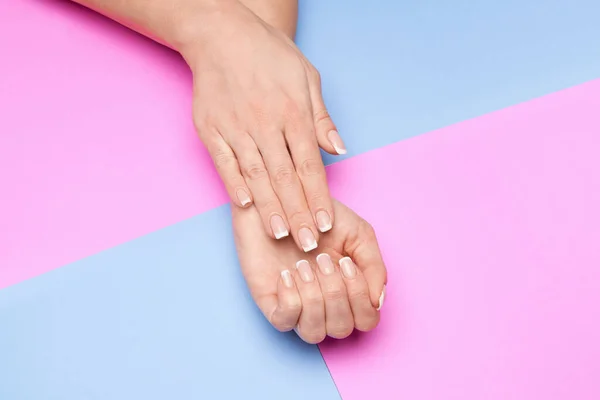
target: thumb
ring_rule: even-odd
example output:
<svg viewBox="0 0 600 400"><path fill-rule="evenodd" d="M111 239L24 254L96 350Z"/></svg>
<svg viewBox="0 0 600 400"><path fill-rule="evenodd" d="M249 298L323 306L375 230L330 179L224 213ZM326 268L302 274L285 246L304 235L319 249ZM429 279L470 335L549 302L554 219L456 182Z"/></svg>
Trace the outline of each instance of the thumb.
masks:
<svg viewBox="0 0 600 400"><path fill-rule="evenodd" d="M313 109L313 116L316 134L319 145L324 151L334 155L342 155L347 153L346 148L338 131L328 112L323 99L322 93L321 78L319 73L315 68L311 66L308 73L309 87L311 101Z"/></svg>

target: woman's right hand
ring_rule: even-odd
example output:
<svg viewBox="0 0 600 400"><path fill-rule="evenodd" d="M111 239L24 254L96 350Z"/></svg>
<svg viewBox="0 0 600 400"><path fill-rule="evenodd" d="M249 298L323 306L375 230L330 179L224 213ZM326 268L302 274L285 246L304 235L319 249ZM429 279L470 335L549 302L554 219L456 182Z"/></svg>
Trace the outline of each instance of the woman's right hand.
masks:
<svg viewBox="0 0 600 400"><path fill-rule="evenodd" d="M330 231L334 223L334 213L319 147L331 154L343 154L347 152L323 101L319 74L287 36L264 22L246 7L237 2L225 2L213 13L210 24L199 27L197 39L189 42L180 51L191 67L194 78L194 96L193 117L199 136L209 151L233 203L241 208L255 203L267 234L276 239L292 235L298 247L307 252L316 249L320 233Z"/></svg>

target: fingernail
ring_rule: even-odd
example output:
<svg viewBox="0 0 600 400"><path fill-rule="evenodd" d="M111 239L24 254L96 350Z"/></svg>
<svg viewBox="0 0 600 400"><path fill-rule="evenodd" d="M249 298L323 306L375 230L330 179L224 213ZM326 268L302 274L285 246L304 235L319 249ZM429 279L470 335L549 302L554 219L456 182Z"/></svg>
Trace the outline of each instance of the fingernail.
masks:
<svg viewBox="0 0 600 400"><path fill-rule="evenodd" d="M317 242L315 237L312 231L308 228L301 228L298 233L299 240L302 247L305 252L308 252L316 248L317 248Z"/></svg>
<svg viewBox="0 0 600 400"><path fill-rule="evenodd" d="M309 283L313 281L314 279L314 275L311 267L308 261L304 260L301 260L296 263L296 267L299 273L300 277L305 283Z"/></svg>
<svg viewBox="0 0 600 400"><path fill-rule="evenodd" d="M331 218L328 212L321 210L316 213L316 219L318 227L320 232L326 232L332 229L332 223Z"/></svg>
<svg viewBox="0 0 600 400"><path fill-rule="evenodd" d="M293 286L293 282L291 274L289 270L285 270L281 272L281 276L284 284L287 288L292 288Z"/></svg>
<svg viewBox="0 0 600 400"><path fill-rule="evenodd" d="M236 194L242 206L246 206L246 205L251 203L251 199L248 193L243 189L238 189L236 192Z"/></svg>
<svg viewBox="0 0 600 400"><path fill-rule="evenodd" d="M377 310L378 312L382 307L384 302L386 289L386 288L385 284L384 287L380 296L379 300L379 304Z"/></svg>
<svg viewBox="0 0 600 400"><path fill-rule="evenodd" d="M289 235L289 233L285 225L285 223L283 219L280 215L273 215L270 220L272 231L276 239L280 239Z"/></svg>
<svg viewBox="0 0 600 400"><path fill-rule="evenodd" d="M329 255L325 253L324 253L317 255L317 262L319 267L321 271L324 275L331 275L335 270L333 263Z"/></svg>
<svg viewBox="0 0 600 400"><path fill-rule="evenodd" d="M347 151L343 142L340 136L337 131L333 130L328 133L328 138L331 143L336 151L339 155L342 155L347 153Z"/></svg>
<svg viewBox="0 0 600 400"><path fill-rule="evenodd" d="M339 262L342 272L346 278L351 279L355 277L356 275L356 269L354 264L352 260L348 257L343 257Z"/></svg>

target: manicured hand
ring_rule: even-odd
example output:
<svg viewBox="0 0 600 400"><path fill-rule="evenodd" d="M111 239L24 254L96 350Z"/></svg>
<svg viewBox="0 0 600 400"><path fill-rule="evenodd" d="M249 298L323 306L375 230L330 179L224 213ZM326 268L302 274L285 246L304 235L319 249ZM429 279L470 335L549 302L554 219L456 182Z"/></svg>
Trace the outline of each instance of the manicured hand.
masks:
<svg viewBox="0 0 600 400"><path fill-rule="evenodd" d="M335 338L345 338L355 329L368 332L378 324L385 292L386 272L374 232L370 225L351 210L335 200L333 206L337 216L337 223L330 233L321 239L317 256L303 254L290 239L275 242L262 232L256 233L256 227L261 217L253 206L247 209L233 208L233 223L237 250L241 268L255 302L274 327L281 331L296 330L300 337L310 343L319 343L327 336Z"/></svg>
<svg viewBox="0 0 600 400"><path fill-rule="evenodd" d="M299 248L306 252L317 248L320 233L333 229L334 213L319 147L332 154L344 154L346 150L326 109L322 98L319 74L288 37L265 23L246 8L239 4L226 9L226 17L205 30L198 41L181 51L192 69L194 80L194 119L199 135L209 151L233 203L242 208L254 204L260 216L260 221L269 237L279 239L291 235Z"/></svg>

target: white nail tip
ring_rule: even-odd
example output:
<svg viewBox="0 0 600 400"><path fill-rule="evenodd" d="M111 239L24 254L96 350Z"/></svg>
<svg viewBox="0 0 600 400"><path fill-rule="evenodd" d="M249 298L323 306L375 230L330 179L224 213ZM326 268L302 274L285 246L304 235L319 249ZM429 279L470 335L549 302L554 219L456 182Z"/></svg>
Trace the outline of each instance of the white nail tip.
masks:
<svg viewBox="0 0 600 400"><path fill-rule="evenodd" d="M296 262L295 267L296 265L296 269L298 269L302 263L307 263L308 265L308 261L304 260L298 260L300 261Z"/></svg>
<svg viewBox="0 0 600 400"><path fill-rule="evenodd" d="M324 233L327 232L332 229L332 224L327 224L327 225L320 227L319 228L320 232Z"/></svg>
<svg viewBox="0 0 600 400"><path fill-rule="evenodd" d="M377 311L381 310L382 307L384 302L386 289L386 287L385 285L380 296L379 300L379 304L377 310Z"/></svg>
<svg viewBox="0 0 600 400"><path fill-rule="evenodd" d="M251 200L247 198L243 200L242 199L241 204L243 206L245 206L251 203Z"/></svg>
<svg viewBox="0 0 600 400"><path fill-rule="evenodd" d="M328 254L324 253L319 254L316 258L317 262L319 262L321 257L329 257Z"/></svg>
<svg viewBox="0 0 600 400"><path fill-rule="evenodd" d="M285 237L289 236L289 232L286 230L284 231L276 232L274 235L277 240L278 240Z"/></svg>
<svg viewBox="0 0 600 400"><path fill-rule="evenodd" d="M339 147L335 145L334 144L334 148L338 155L343 155L347 153L347 150Z"/></svg>
<svg viewBox="0 0 600 400"><path fill-rule="evenodd" d="M339 260L339 264L340 266L342 265L342 261L344 260L348 260L348 261L352 262L351 258L346 256L347 257L344 257Z"/></svg>
<svg viewBox="0 0 600 400"><path fill-rule="evenodd" d="M317 248L318 246L318 245L316 241L313 241L309 246L303 247L304 252L308 252L313 250Z"/></svg>

